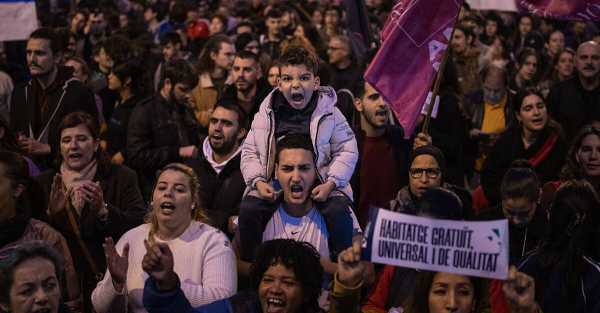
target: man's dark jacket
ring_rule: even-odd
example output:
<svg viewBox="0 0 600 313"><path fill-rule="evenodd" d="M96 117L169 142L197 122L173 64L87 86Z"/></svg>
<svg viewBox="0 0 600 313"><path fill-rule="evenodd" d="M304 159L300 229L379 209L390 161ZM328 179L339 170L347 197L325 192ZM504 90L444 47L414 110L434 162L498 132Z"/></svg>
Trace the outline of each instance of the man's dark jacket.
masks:
<svg viewBox="0 0 600 313"><path fill-rule="evenodd" d="M192 111L187 107L166 101L161 95L157 94L136 105L130 117L127 134L127 163L138 172L142 193L145 199L149 199L156 176L156 172L169 163L185 161L179 155L179 148L190 145L198 146L200 142L199 133L199 125Z"/></svg>
<svg viewBox="0 0 600 313"><path fill-rule="evenodd" d="M93 93L79 81L72 77L72 69L60 66L55 81L43 91L38 83L32 79L25 83L14 88L11 98L10 127L14 133L21 132L27 136L31 135L40 142L49 144L53 153L58 152L58 143L60 134L57 133L59 125L65 116L73 112L82 111L97 117L98 113ZM42 117L37 116L41 110L37 107L36 97L43 93L47 96L47 113ZM50 163L52 153L49 157L41 161L46 168ZM39 138L47 124L47 130L44 135ZM30 135L30 128L33 133Z"/></svg>
<svg viewBox="0 0 600 313"><path fill-rule="evenodd" d="M549 113L555 120L561 124L567 138L573 138L582 126L593 121L600 121L600 87L590 91L585 90L581 84L579 77L576 76L572 78L556 84L552 87L548 96L547 104Z"/></svg>
<svg viewBox="0 0 600 313"><path fill-rule="evenodd" d="M233 216L238 214L240 203L246 186L240 168L241 153L230 160L219 174L217 174L202 152L200 151L198 159L190 159L186 163L193 168L200 180L200 198L202 203L201 207L205 210L210 220L210 224L228 234L227 226L229 217Z"/></svg>

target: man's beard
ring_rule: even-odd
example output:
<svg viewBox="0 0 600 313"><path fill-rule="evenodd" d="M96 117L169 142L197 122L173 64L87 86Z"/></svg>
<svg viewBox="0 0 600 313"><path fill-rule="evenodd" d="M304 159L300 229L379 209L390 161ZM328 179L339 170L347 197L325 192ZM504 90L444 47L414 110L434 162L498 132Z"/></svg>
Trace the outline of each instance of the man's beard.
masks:
<svg viewBox="0 0 600 313"><path fill-rule="evenodd" d="M240 88L240 85L239 87L236 81L236 87L238 91L245 95L248 95L252 90L256 83L254 84L249 84L251 83L245 80L238 80L244 83L244 88Z"/></svg>
<svg viewBox="0 0 600 313"><path fill-rule="evenodd" d="M209 139L209 143L214 153L218 155L224 155L228 154L232 152L236 145L236 140L235 138L231 138L227 140L224 140L222 145L218 147L214 145L213 146L212 140Z"/></svg>
<svg viewBox="0 0 600 313"><path fill-rule="evenodd" d="M365 120L369 125L375 129L381 129L385 128L386 124L385 123L381 125L377 125L374 121L376 117L376 115L371 113L363 112L363 115Z"/></svg>
<svg viewBox="0 0 600 313"><path fill-rule="evenodd" d="M188 106L187 100L186 102L185 99L183 101L179 101L175 95L175 94L172 88L170 92L170 94L171 101L173 101L176 105L187 106Z"/></svg>

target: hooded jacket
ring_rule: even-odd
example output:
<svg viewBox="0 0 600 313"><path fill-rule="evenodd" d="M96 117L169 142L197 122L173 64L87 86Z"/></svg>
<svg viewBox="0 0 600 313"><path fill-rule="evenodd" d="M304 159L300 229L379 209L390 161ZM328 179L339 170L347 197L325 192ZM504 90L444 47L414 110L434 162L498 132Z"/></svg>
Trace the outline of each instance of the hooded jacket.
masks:
<svg viewBox="0 0 600 313"><path fill-rule="evenodd" d="M333 88L326 86L321 86L318 91L317 106L311 115L310 126L310 135L316 157L316 163L317 173L321 182L330 180L335 183L336 188L352 200L352 189L349 183L358 159L358 149L354 133L343 115L336 107L337 97ZM272 96L279 88L275 88L263 101L258 112L255 116L250 130L242 146L241 165L241 170L247 186L245 195L256 189L255 184L259 181L270 181L273 177L276 138L275 137L275 116L272 106Z"/></svg>

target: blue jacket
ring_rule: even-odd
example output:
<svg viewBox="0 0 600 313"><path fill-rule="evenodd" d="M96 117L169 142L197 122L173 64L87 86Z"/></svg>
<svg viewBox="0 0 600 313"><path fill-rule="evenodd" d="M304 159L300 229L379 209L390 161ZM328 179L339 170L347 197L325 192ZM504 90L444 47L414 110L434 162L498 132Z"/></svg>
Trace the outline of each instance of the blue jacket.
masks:
<svg viewBox="0 0 600 313"><path fill-rule="evenodd" d="M162 292L158 291L152 278L146 279L143 297L143 304L149 313L171 313L175 312L180 313L262 313L256 293L250 292L241 292L229 298L223 299L197 308L193 308L181 290L179 283L174 291L168 292Z"/></svg>

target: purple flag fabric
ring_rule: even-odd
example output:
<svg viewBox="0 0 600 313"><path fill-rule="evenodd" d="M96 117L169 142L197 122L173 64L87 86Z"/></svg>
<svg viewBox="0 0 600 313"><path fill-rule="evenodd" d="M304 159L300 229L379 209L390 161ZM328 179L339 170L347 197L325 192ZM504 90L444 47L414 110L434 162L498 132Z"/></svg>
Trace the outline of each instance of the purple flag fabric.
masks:
<svg viewBox="0 0 600 313"><path fill-rule="evenodd" d="M462 4L462 0L410 0L402 1L395 6L384 28L382 34L383 41L381 47L365 73L365 78L388 101L405 131L405 137L410 137L413 132L415 125L449 43L454 22Z"/></svg>
<svg viewBox="0 0 600 313"><path fill-rule="evenodd" d="M516 0L517 6L520 12L525 12L549 18L568 20L591 21L600 21L600 0Z"/></svg>

